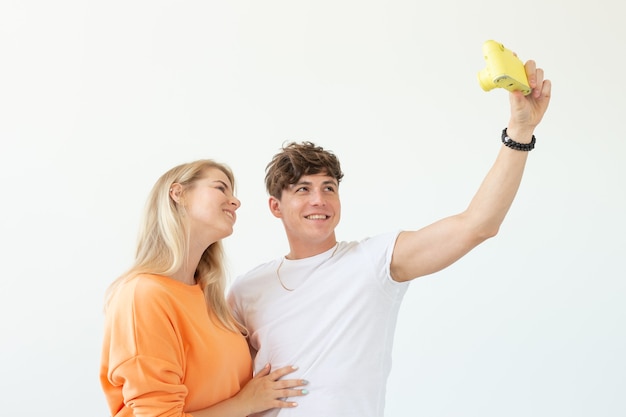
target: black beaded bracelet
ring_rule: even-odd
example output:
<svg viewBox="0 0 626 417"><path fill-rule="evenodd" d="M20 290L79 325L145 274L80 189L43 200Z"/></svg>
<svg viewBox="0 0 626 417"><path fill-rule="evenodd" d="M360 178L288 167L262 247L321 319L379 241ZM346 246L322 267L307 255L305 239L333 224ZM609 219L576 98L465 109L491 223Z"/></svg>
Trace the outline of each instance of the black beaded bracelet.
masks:
<svg viewBox="0 0 626 417"><path fill-rule="evenodd" d="M527 144L517 142L510 138L507 134L507 128L504 128L501 137L502 143L506 146L515 150L522 151L529 151L535 148L536 139L534 135L533 135L530 143L525 143Z"/></svg>

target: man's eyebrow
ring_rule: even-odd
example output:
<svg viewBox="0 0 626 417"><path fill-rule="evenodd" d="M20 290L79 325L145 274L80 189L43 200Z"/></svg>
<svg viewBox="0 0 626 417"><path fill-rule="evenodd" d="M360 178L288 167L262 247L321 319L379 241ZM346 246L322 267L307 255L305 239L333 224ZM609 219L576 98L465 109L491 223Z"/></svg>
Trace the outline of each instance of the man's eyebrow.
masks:
<svg viewBox="0 0 626 417"><path fill-rule="evenodd" d="M314 182L302 180L304 181L298 181L298 182L291 185L293 187L298 186L305 185L309 186L313 184L313 183ZM332 185L337 186L337 182L334 180L330 179L322 182L322 185Z"/></svg>

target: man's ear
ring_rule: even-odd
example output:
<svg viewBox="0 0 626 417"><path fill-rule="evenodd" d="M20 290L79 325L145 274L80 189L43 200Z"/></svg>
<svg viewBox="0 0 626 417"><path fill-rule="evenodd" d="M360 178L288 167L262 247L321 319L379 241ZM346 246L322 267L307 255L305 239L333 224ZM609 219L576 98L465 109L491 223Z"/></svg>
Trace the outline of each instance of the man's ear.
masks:
<svg viewBox="0 0 626 417"><path fill-rule="evenodd" d="M277 218L282 218L282 213L280 207L280 200L272 196L270 196L268 202L269 207L272 214Z"/></svg>
<svg viewBox="0 0 626 417"><path fill-rule="evenodd" d="M178 204L180 204L180 199L182 191L183 188L181 184L177 183L174 183L170 188L169 193L169 195L172 200Z"/></svg>

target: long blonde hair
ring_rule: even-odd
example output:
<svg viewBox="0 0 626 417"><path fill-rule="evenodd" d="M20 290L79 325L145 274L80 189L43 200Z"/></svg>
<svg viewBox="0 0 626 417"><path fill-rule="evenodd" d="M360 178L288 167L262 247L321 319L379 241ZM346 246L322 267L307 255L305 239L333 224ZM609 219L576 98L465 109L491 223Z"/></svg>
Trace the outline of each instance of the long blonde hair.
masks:
<svg viewBox="0 0 626 417"><path fill-rule="evenodd" d="M140 226L134 263L131 268L112 283L106 291L105 310L121 284L141 274L151 274L168 276L179 270L184 265L189 247L189 231L185 220L184 207L174 202L170 197L170 188L176 183L183 186L183 193L203 177L208 169L216 168L220 170L228 177L234 190L234 175L229 167L209 159L203 159L179 165L169 170L159 178L151 190L144 209L144 214ZM226 276L224 264L224 250L220 240L210 245L202 255L195 272L196 282L203 288L208 308L215 313L221 324L228 329L246 334L245 328L234 319L225 299Z"/></svg>

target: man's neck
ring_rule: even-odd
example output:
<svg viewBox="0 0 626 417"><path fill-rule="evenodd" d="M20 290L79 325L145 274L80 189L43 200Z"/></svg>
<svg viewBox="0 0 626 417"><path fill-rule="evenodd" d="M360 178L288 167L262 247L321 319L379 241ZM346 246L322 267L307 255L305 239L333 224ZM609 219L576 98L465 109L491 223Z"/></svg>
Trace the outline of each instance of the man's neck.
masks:
<svg viewBox="0 0 626 417"><path fill-rule="evenodd" d="M337 243L334 233L332 236L322 242L302 241L295 242L290 240L290 251L286 258L291 260L302 259L318 255L332 249Z"/></svg>

